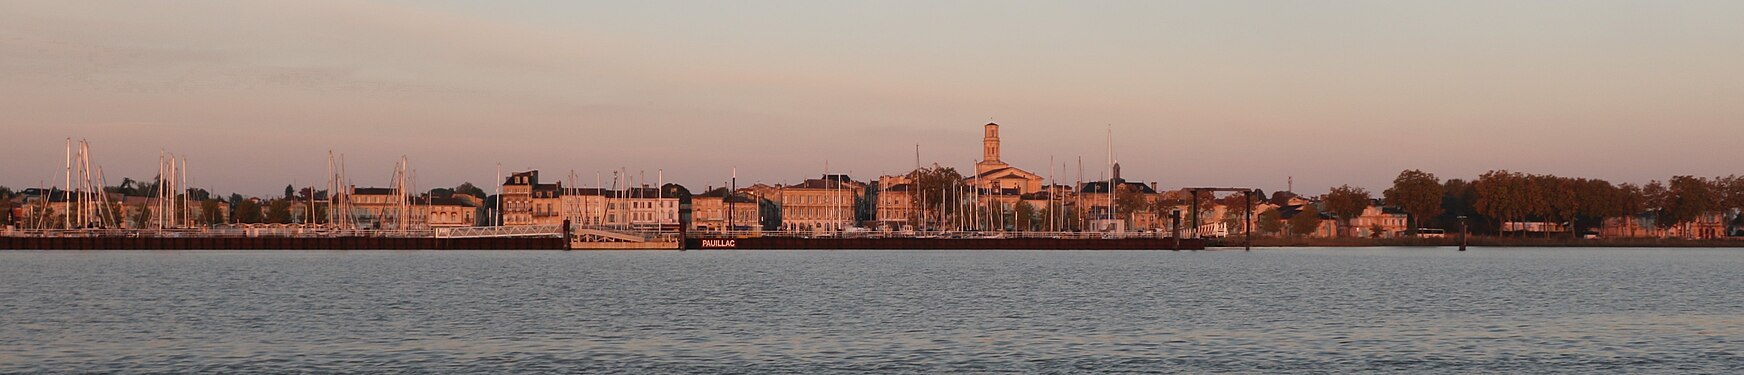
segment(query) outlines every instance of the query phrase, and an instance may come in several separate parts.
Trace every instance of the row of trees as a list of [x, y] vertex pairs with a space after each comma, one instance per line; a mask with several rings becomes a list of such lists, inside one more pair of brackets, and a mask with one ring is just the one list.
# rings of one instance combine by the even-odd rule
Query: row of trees
[[[1407, 212], [1408, 228], [1429, 227], [1457, 229], [1463, 215], [1475, 233], [1502, 234], [1506, 222], [1541, 221], [1568, 225], [1569, 232], [1576, 235], [1600, 226], [1608, 218], [1632, 216], [1647, 219], [1660, 228], [1671, 228], [1692, 222], [1706, 215], [1721, 214], [1735, 222], [1744, 210], [1744, 176], [1713, 177], [1677, 176], [1665, 181], [1652, 181], [1644, 185], [1614, 184], [1605, 180], [1522, 173], [1500, 170], [1485, 173], [1475, 180], [1452, 179], [1444, 181], [1432, 173], [1419, 170], [1405, 170], [1395, 178], [1392, 185], [1380, 194], [1380, 202]], [[1256, 222], [1259, 233], [1305, 235], [1313, 233], [1321, 224], [1321, 209], [1335, 219], [1340, 233], [1350, 233], [1349, 223], [1376, 203], [1375, 195], [1360, 187], [1341, 185], [1318, 197], [1321, 204], [1301, 207], [1301, 212], [1285, 221], [1276, 209], [1257, 213]], [[1146, 206], [1137, 192], [1122, 192], [1116, 203], [1127, 212], [1166, 212], [1189, 203], [1162, 199]], [[1238, 229], [1247, 207], [1243, 196], [1237, 194], [1201, 203], [1201, 207], [1210, 207], [1212, 203], [1227, 207], [1225, 222]]]
[[[1432, 220], [1434, 225], [1452, 229], [1457, 228], [1459, 216], [1467, 216], [1475, 226], [1473, 231], [1500, 233], [1505, 222], [1538, 221], [1568, 224], [1570, 232], [1575, 234], [1601, 225], [1604, 219], [1631, 216], [1637, 216], [1648, 219], [1661, 228], [1670, 228], [1696, 220], [1703, 215], [1726, 214], [1735, 217], [1744, 207], [1744, 177], [1734, 175], [1711, 178], [1691, 176], [1676, 176], [1664, 182], [1655, 180], [1643, 185], [1627, 183], [1614, 184], [1605, 180], [1522, 173], [1503, 170], [1490, 171], [1469, 182], [1461, 179], [1440, 180], [1433, 174], [1416, 170], [1408, 170], [1401, 173], [1384, 195], [1387, 204], [1401, 208], [1411, 216], [1415, 227], [1420, 220]], [[1326, 205], [1342, 217], [1355, 205], [1336, 188], [1326, 196]]]

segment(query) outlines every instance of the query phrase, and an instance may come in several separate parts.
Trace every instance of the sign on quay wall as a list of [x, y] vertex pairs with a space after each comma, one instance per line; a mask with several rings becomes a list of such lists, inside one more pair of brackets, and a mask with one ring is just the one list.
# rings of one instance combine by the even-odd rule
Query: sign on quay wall
[[732, 249], [736, 248], [736, 239], [702, 239], [700, 248], [705, 249]]

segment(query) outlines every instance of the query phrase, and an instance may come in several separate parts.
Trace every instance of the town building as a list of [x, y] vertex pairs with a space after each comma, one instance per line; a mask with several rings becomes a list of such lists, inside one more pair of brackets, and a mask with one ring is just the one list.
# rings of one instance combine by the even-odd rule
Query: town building
[[900, 230], [907, 229], [912, 230], [914, 225], [918, 222], [918, 207], [919, 202], [915, 193], [917, 189], [912, 177], [906, 175], [880, 176], [878, 183], [877, 201], [874, 206], [874, 212], [875, 228], [883, 230]]
[[736, 192], [729, 194], [728, 188], [710, 188], [702, 194], [692, 196], [692, 225], [695, 230], [706, 232], [741, 231], [761, 231], [761, 218], [758, 200], [750, 195]]
[[475, 196], [464, 194], [453, 194], [447, 197], [430, 197], [422, 209], [427, 212], [420, 216], [427, 218], [428, 227], [464, 227], [480, 225], [482, 200]]
[[1688, 239], [1721, 239], [1727, 237], [1726, 215], [1722, 212], [1713, 212], [1702, 215], [1693, 221], [1672, 225], [1668, 228], [1659, 226], [1657, 218], [1652, 214], [1645, 214], [1608, 218], [1602, 221], [1598, 236], [1605, 238], [1665, 238]]
[[[1312, 238], [1333, 238], [1338, 237], [1339, 230], [1338, 219], [1329, 213], [1321, 212], [1317, 212], [1320, 218], [1318, 226], [1308, 234], [1303, 237]], [[1304, 214], [1303, 208], [1308, 205], [1287, 205], [1278, 208], [1280, 218], [1284, 221], [1285, 232], [1284, 236], [1294, 236], [1294, 228], [1291, 228], [1292, 221], [1298, 214]]]
[[666, 194], [660, 189], [645, 185], [641, 187], [612, 192], [607, 202], [605, 220], [607, 226], [632, 228], [639, 230], [677, 230], [679, 226], [679, 198], [672, 194]]
[[[1123, 232], [1129, 230], [1131, 223], [1126, 220], [1136, 214], [1146, 214], [1147, 212], [1118, 207], [1114, 204], [1122, 192], [1134, 192], [1142, 198], [1145, 205], [1153, 205], [1159, 197], [1155, 183], [1148, 184], [1126, 180], [1120, 175], [1121, 166], [1116, 162], [1111, 168], [1113, 177], [1109, 180], [1087, 182], [1080, 184], [1075, 203], [1079, 208], [1083, 209], [1088, 223], [1084, 230], [1095, 232]], [[1149, 218], [1146, 222], [1156, 222], [1155, 218]]]
[[852, 180], [849, 176], [840, 174], [830, 174], [818, 179], [809, 179], [799, 184], [784, 186], [777, 186], [775, 200], [781, 207], [782, 229], [789, 231], [842, 231], [856, 226], [856, 201], [865, 193], [866, 185]]
[[561, 215], [574, 225], [584, 227], [594, 227], [603, 226], [608, 223], [607, 219], [608, 207], [612, 197], [618, 195], [611, 191], [603, 188], [566, 188], [560, 197]]
[[564, 218], [560, 211], [563, 189], [561, 182], [547, 184], [539, 182], [539, 170], [513, 172], [503, 183], [500, 198], [501, 223], [506, 226], [535, 225], [561, 225]]
[[1373, 200], [1369, 206], [1358, 216], [1351, 219], [1347, 226], [1355, 237], [1374, 238], [1394, 238], [1403, 237], [1409, 229], [1408, 216], [1403, 210], [1397, 207], [1387, 206], [1380, 200]]
[[[360, 187], [351, 186], [345, 199], [347, 203], [344, 208], [349, 214], [351, 223], [361, 228], [370, 229], [408, 229], [420, 226], [425, 223], [425, 219], [410, 196], [405, 195], [393, 188]], [[291, 215], [296, 216], [298, 212], [293, 211]], [[292, 210], [301, 210], [294, 206]]]

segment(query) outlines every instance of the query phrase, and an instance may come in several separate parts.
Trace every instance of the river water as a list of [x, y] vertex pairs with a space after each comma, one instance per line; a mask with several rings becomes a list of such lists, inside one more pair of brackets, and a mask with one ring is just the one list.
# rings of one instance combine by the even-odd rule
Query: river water
[[1664, 249], [1274, 249], [1249, 252], [1029, 251], [808, 251], [572, 252], [358, 251], [0, 252], [0, 372], [122, 372], [126, 373], [347, 372], [458, 373], [532, 372], [695, 373], [1069, 373], [1148, 372], [1332, 373], [1348, 371], [1422, 373], [1744, 373], [1744, 250]]

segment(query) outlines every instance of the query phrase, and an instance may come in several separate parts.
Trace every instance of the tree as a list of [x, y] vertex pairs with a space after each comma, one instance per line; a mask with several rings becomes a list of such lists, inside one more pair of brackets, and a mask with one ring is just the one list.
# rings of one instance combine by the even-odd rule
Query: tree
[[1149, 212], [1156, 208], [1145, 195], [1142, 191], [1121, 184], [1116, 187], [1117, 194], [1115, 199], [1116, 209], [1118, 213], [1124, 213], [1129, 218], [1134, 217], [1134, 214], [1142, 212]]
[[487, 194], [486, 191], [476, 186], [470, 182], [465, 182], [452, 189], [454, 193], [471, 195], [483, 199], [487, 198]]
[[1551, 175], [1534, 175], [1532, 180], [1535, 185], [1534, 189], [1542, 203], [1538, 216], [1548, 222], [1555, 223], [1566, 223], [1572, 235], [1576, 235], [1574, 222], [1581, 210], [1579, 197], [1580, 191], [1578, 186], [1585, 183], [1584, 180], [1559, 177]]
[[1617, 186], [1615, 198], [1616, 209], [1619, 216], [1626, 215], [1640, 215], [1647, 210], [1645, 194], [1642, 187], [1629, 183], [1625, 183]]
[[1738, 215], [1744, 215], [1744, 176], [1731, 175], [1720, 179], [1720, 184], [1722, 199], [1722, 210], [1729, 212], [1733, 219], [1727, 221], [1728, 227], [1728, 233], [1734, 233], [1738, 230], [1733, 224], [1739, 222]]
[[1726, 177], [1717, 179], [1721, 190], [1722, 200], [1722, 208], [1732, 210], [1744, 210], [1744, 176], [1730, 175]]
[[1421, 219], [1430, 218], [1440, 215], [1443, 210], [1442, 205], [1446, 190], [1439, 179], [1434, 174], [1416, 170], [1407, 170], [1402, 172], [1395, 179], [1392, 187], [1384, 191], [1383, 195], [1387, 204], [1400, 208], [1407, 212], [1409, 225], [1408, 230], [1414, 231], [1417, 227], [1422, 226]]
[[1021, 230], [1032, 231], [1041, 230], [1045, 228], [1038, 228], [1041, 223], [1046, 221], [1037, 215], [1041, 212], [1033, 205], [1024, 201], [1019, 201], [1015, 208], [1018, 221], [1015, 227]]
[[1658, 180], [1654, 180], [1642, 186], [1639, 194], [1643, 216], [1653, 221], [1655, 227], [1669, 228], [1672, 223], [1666, 223], [1665, 211], [1669, 205], [1670, 197], [1669, 190], [1663, 182]]
[[1233, 206], [1229, 206], [1230, 208], [1224, 212], [1225, 214], [1221, 221], [1229, 235], [1239, 235], [1244, 229], [1244, 225], [1245, 217], [1235, 211], [1238, 210]]
[[[1338, 226], [1343, 227], [1348, 227], [1349, 222], [1353, 219], [1360, 216], [1369, 206], [1372, 200], [1371, 194], [1364, 189], [1347, 185], [1342, 185], [1332, 189], [1323, 199], [1329, 211], [1339, 219]], [[1348, 232], [1347, 228], [1340, 232]]]
[[283, 224], [292, 223], [293, 219], [289, 210], [291, 202], [291, 199], [278, 199], [269, 203], [266, 219], [266, 223]]
[[295, 188], [291, 185], [285, 185], [283, 199], [295, 199]]
[[222, 217], [222, 213], [219, 207], [220, 201], [216, 200], [201, 200], [201, 217], [206, 225], [213, 225], [225, 223], [225, 218]]
[[1602, 225], [1605, 218], [1620, 217], [1633, 214], [1626, 205], [1628, 198], [1624, 196], [1623, 190], [1607, 181], [1595, 179], [1577, 179], [1575, 189], [1578, 203], [1578, 210], [1571, 231], [1575, 237], [1579, 235], [1581, 221], [1595, 226]]
[[1225, 207], [1223, 222], [1232, 233], [1244, 230], [1250, 230], [1253, 228], [1246, 228], [1245, 223], [1250, 214], [1250, 210], [1254, 209], [1253, 205], [1260, 203], [1256, 200], [1263, 198], [1263, 195], [1253, 196], [1256, 201], [1250, 202], [1248, 194], [1238, 192], [1224, 197], [1215, 201], [1216, 203]]
[[138, 196], [143, 195], [138, 193], [138, 182], [128, 177], [124, 177], [114, 190], [114, 192], [122, 194], [125, 196]]
[[953, 168], [935, 164], [930, 167], [918, 169], [910, 173], [911, 178], [914, 182], [916, 189], [913, 199], [917, 200], [922, 212], [926, 213], [924, 221], [935, 223], [948, 223], [954, 218], [965, 199], [966, 186], [963, 182], [963, 176]]
[[1459, 216], [1467, 216], [1468, 230], [1480, 233], [1484, 233], [1494, 226], [1486, 225], [1490, 220], [1488, 216], [1479, 214], [1475, 206], [1477, 200], [1477, 191], [1474, 183], [1459, 179], [1449, 179], [1443, 185], [1445, 193], [1442, 199], [1442, 206], [1443, 213], [1438, 219], [1441, 228], [1456, 228], [1460, 223]]
[[1662, 212], [1660, 226], [1664, 228], [1670, 228], [1682, 224], [1694, 222], [1704, 215], [1718, 210], [1723, 199], [1721, 194], [1714, 186], [1713, 182], [1707, 179], [1690, 176], [1675, 176], [1670, 181], [1665, 201], [1666, 204]]
[[187, 199], [194, 201], [203, 201], [212, 199], [213, 195], [207, 190], [198, 188], [190, 188], [186, 190]]
[[242, 199], [234, 205], [234, 211], [232, 215], [237, 223], [246, 223], [253, 224], [265, 222], [261, 207], [257, 200], [251, 199]]
[[1282, 219], [1279, 210], [1274, 209], [1260, 212], [1256, 217], [1260, 233], [1271, 235], [1276, 235], [1281, 233], [1284, 229], [1284, 223]]
[[1322, 221], [1318, 209], [1313, 205], [1303, 205], [1296, 215], [1289, 219], [1289, 230], [1291, 234], [1298, 237], [1312, 234], [1317, 231]]
[[[1520, 183], [1521, 179], [1518, 174], [1504, 170], [1484, 172], [1473, 184], [1475, 195], [1473, 207], [1477, 213], [1493, 218], [1500, 225], [1521, 218], [1524, 214], [1524, 205], [1520, 203], [1522, 199], [1523, 188]], [[1505, 232], [1507, 228], [1497, 228], [1501, 232]]]

